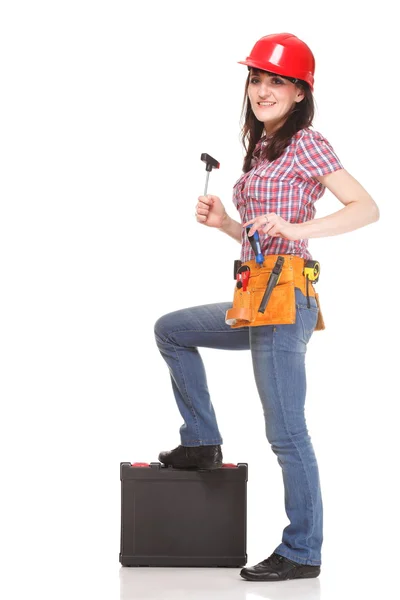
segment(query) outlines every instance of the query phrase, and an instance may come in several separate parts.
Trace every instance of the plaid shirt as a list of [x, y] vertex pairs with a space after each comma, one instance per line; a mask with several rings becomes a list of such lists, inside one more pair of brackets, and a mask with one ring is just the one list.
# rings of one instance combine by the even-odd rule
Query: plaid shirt
[[[260, 160], [258, 156], [262, 146], [268, 143], [266, 136], [262, 137], [257, 144], [253, 153], [252, 169], [240, 177], [233, 187], [233, 201], [240, 214], [242, 223], [261, 215], [274, 212], [290, 223], [299, 223], [312, 220], [316, 214], [315, 203], [324, 193], [326, 187], [314, 177], [327, 174], [343, 168], [331, 145], [321, 134], [309, 128], [298, 131], [293, 137], [289, 145], [280, 157], [274, 161]], [[292, 254], [308, 259], [312, 258], [309, 252], [307, 239], [292, 241], [277, 237], [273, 238], [259, 231], [262, 254]], [[247, 237], [246, 229], [242, 230], [242, 262], [254, 259], [254, 254]]]

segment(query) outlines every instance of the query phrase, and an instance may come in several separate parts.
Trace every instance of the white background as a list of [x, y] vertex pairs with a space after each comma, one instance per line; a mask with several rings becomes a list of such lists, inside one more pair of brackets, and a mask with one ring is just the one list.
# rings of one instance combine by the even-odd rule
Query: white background
[[[353, 233], [310, 241], [310, 251], [321, 264], [320, 297], [327, 329], [314, 334], [308, 348], [307, 423], [319, 464], [325, 515], [323, 557], [326, 579], [319, 578], [323, 598], [350, 593], [352, 579], [365, 580], [366, 589], [392, 589], [381, 573], [398, 551], [398, 367], [398, 138], [399, 134], [398, 37], [391, 2], [367, 3], [181, 1], [119, 1], [8, 2], [0, 4], [1, 210], [0, 260], [1, 428], [2, 506], [1, 510], [2, 580], [9, 598], [21, 598], [25, 589], [47, 598], [59, 596], [119, 598], [125, 571], [119, 566], [120, 461], [149, 462], [180, 443], [178, 430], [182, 422], [172, 394], [168, 372], [154, 342], [153, 325], [158, 316], [185, 306], [230, 300], [233, 292], [232, 266], [241, 246], [223, 234], [195, 223], [196, 198], [203, 193], [206, 173], [199, 154], [207, 151], [221, 163], [221, 170], [211, 172], [208, 192], [219, 195], [231, 216], [237, 217], [231, 199], [233, 185], [240, 175], [243, 157], [239, 125], [247, 68], [236, 63], [246, 58], [257, 39], [270, 33], [287, 31], [305, 40], [316, 56], [316, 127], [331, 143], [346, 168], [372, 195], [381, 209], [381, 221]], [[249, 462], [248, 503], [248, 565], [265, 559], [279, 543], [286, 521], [281, 471], [265, 437], [263, 416], [252, 375], [250, 353], [203, 350], [209, 386], [224, 441], [224, 462]], [[317, 218], [341, 209], [341, 203], [328, 192], [318, 203]], [[345, 591], [340, 588], [343, 576], [349, 577]], [[143, 597], [122, 592], [120, 598]], [[261, 598], [248, 592], [239, 598]]]

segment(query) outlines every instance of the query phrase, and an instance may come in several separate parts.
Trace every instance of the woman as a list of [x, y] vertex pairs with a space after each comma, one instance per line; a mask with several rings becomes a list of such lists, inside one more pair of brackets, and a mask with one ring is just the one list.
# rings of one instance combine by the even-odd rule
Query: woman
[[[296, 578], [316, 577], [320, 574], [323, 514], [318, 468], [304, 416], [306, 387], [305, 358], [307, 344], [317, 324], [320, 305], [311, 285], [304, 285], [304, 264], [311, 259], [307, 239], [349, 232], [379, 219], [379, 210], [371, 196], [344, 168], [328, 141], [311, 127], [314, 114], [313, 92], [315, 58], [306, 44], [293, 35], [285, 33], [265, 36], [256, 43], [249, 57], [241, 63], [247, 65], [249, 72], [245, 87], [243, 141], [246, 152], [242, 175], [235, 185], [233, 199], [240, 215], [241, 224], [228, 216], [220, 199], [214, 195], [200, 196], [195, 210], [198, 223], [221, 230], [242, 244], [241, 262], [254, 260], [254, 252], [248, 238], [258, 230], [262, 253], [267, 261], [279, 255], [302, 266], [297, 272], [295, 292], [295, 322], [274, 325], [242, 326], [240, 321], [227, 319], [227, 311], [232, 310], [232, 303], [220, 303], [179, 310], [161, 317], [154, 326], [157, 344], [170, 370], [174, 395], [184, 422], [180, 430], [181, 444], [172, 451], [159, 453], [159, 461], [177, 468], [217, 469], [222, 466], [221, 437], [207, 387], [205, 372], [197, 347], [243, 350], [251, 349], [255, 379], [264, 413], [267, 438], [282, 470], [285, 494], [285, 508], [290, 524], [284, 529], [282, 541], [268, 558], [255, 566], [242, 569], [241, 577], [254, 581], [273, 581]], [[315, 204], [327, 187], [345, 207], [324, 218], [314, 219]]]

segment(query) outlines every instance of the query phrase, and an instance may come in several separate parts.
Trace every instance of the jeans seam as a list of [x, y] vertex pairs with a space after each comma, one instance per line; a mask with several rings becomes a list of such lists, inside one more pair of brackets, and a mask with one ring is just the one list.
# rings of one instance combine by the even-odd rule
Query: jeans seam
[[[280, 405], [283, 417], [283, 421], [285, 426], [286, 431], [289, 436], [291, 441], [295, 447], [300, 457], [301, 462], [307, 483], [309, 495], [311, 501], [312, 511], [312, 524], [310, 534], [306, 538], [306, 543], [311, 536], [312, 536], [314, 529], [315, 524], [314, 519], [314, 513], [315, 509], [312, 496], [310, 484], [306, 469], [305, 469], [302, 455], [298, 448], [298, 447], [288, 429], [286, 419], [285, 412], [283, 408], [282, 397], [281, 390], [279, 384], [279, 378], [277, 372], [275, 342], [276, 338], [275, 334], [276, 330], [275, 328], [273, 333], [272, 352], [272, 357], [273, 361], [274, 373], [278, 395]], [[310, 558], [311, 550], [309, 550], [309, 554], [308, 559]]]
[[200, 439], [200, 435], [197, 418], [195, 412], [193, 408], [193, 405], [187, 391], [187, 386], [186, 381], [182, 367], [179, 354], [177, 349], [175, 345], [173, 344], [172, 344], [178, 360], [178, 363], [184, 385], [184, 389], [186, 398], [189, 404], [189, 407], [192, 413], [194, 419], [196, 430], [198, 437], [199, 441]]
[[302, 326], [303, 334], [303, 339], [306, 340], [306, 332], [304, 322], [301, 314], [301, 310], [298, 310], [297, 312]]
[[[187, 333], [198, 332], [207, 333], [208, 333], [207, 330], [199, 329], [183, 329], [181, 330], [176, 330], [169, 332], [167, 336], [165, 338], [161, 338], [161, 336], [159, 336], [160, 338], [163, 342], [175, 344], [175, 342], [169, 338], [173, 335], [182, 332]], [[243, 329], [247, 327], [245, 325], [244, 327], [235, 329], [231, 329], [230, 331], [235, 332], [241, 332], [242, 328]], [[213, 333], [225, 333], [228, 331], [224, 330], [213, 330]]]
[[[201, 440], [198, 439], [194, 440], [186, 440], [185, 443], [195, 443], [199, 446], [210, 445], [221, 445], [221, 441], [219, 440]], [[185, 444], [182, 444], [182, 446], [185, 446]], [[199, 442], [202, 442], [200, 445]], [[192, 447], [196, 447], [198, 446], [194, 446]]]

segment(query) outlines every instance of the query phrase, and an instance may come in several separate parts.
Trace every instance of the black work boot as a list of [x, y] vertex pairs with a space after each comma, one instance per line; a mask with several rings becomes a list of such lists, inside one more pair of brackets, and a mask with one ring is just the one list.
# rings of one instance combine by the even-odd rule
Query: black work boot
[[273, 553], [270, 557], [263, 561], [252, 567], [242, 569], [240, 575], [245, 579], [251, 581], [275, 581], [302, 578], [316, 578], [320, 573], [320, 566], [306, 565], [295, 562], [275, 553]]
[[222, 453], [220, 445], [201, 446], [191, 447], [185, 447], [181, 445], [171, 451], [160, 452], [158, 459], [167, 466], [171, 466], [177, 469], [187, 469], [210, 470], [221, 468], [222, 464]]

